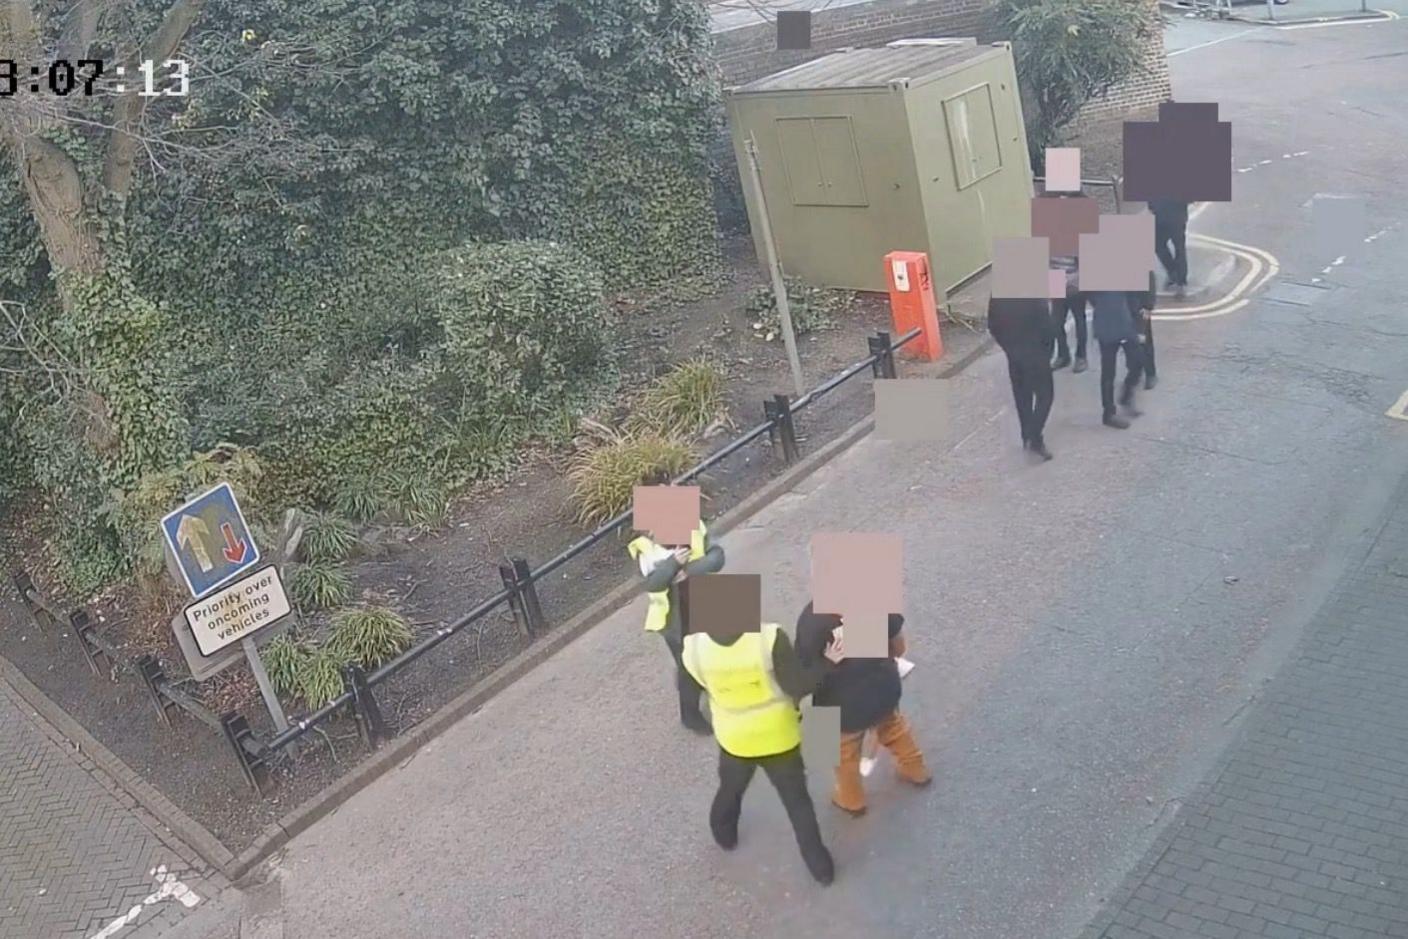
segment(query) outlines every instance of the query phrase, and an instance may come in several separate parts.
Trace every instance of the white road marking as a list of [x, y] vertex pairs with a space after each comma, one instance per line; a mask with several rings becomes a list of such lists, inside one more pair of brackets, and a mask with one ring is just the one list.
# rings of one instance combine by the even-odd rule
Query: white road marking
[[165, 865], [161, 865], [149, 872], [156, 878], [159, 888], [156, 892], [143, 899], [141, 903], [133, 906], [128, 912], [113, 921], [101, 931], [93, 935], [90, 939], [109, 939], [136, 921], [146, 907], [154, 905], [162, 900], [173, 897], [189, 910], [201, 902], [201, 898], [173, 874], [168, 872]]
[[1400, 15], [1392, 11], [1374, 10], [1369, 12], [1382, 14], [1379, 18], [1348, 20], [1334, 20], [1330, 21], [1280, 25], [1275, 28], [1285, 30], [1293, 30], [1342, 26], [1373, 25], [1400, 19]]
[[1408, 421], [1408, 391], [1405, 392], [1390, 409], [1385, 412], [1388, 417], [1400, 420]]
[[1167, 53], [1167, 57], [1173, 57], [1188, 52], [1204, 48], [1232, 40], [1251, 33], [1259, 31], [1260, 27], [1253, 27], [1224, 37], [1170, 52]]

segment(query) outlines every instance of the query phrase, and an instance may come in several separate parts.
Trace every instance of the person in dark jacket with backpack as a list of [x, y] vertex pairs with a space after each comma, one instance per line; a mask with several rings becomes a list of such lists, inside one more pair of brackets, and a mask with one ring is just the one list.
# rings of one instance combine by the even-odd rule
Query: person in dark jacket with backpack
[[1052, 351], [1056, 336], [1056, 327], [1051, 311], [1050, 300], [1043, 299], [991, 298], [988, 305], [988, 328], [994, 339], [1006, 355], [1010, 382], [1016, 405], [1024, 448], [1046, 460], [1053, 459], [1044, 442], [1043, 432], [1054, 397], [1052, 373]]
[[[828, 668], [812, 696], [813, 707], [840, 707], [841, 751], [832, 799], [836, 806], [857, 817], [867, 810], [860, 769], [863, 741], [867, 732], [875, 731], [879, 742], [895, 757], [898, 776], [915, 786], [927, 786], [933, 779], [906, 719], [900, 712], [901, 679], [896, 658], [907, 650], [902, 630], [905, 617], [898, 613], [888, 617], [889, 655], [882, 658], [845, 657]], [[812, 603], [808, 603], [797, 620], [796, 646], [799, 659], [805, 663], [826, 663], [825, 653], [843, 622], [838, 614], [815, 614]]]
[[1134, 406], [1135, 389], [1142, 375], [1142, 358], [1137, 327], [1131, 310], [1129, 291], [1108, 290], [1089, 292], [1093, 313], [1092, 330], [1101, 350], [1101, 370], [1100, 374], [1103, 424], [1119, 429], [1128, 429], [1129, 422], [1116, 415], [1114, 386], [1118, 352], [1124, 349], [1127, 371], [1119, 401], [1129, 415], [1137, 417], [1140, 413]]

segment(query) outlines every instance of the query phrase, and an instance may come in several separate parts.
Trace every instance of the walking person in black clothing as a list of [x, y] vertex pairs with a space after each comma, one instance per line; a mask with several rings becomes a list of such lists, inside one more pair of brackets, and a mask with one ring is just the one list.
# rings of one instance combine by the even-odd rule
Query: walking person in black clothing
[[1156, 280], [1154, 272], [1150, 270], [1148, 290], [1144, 291], [1132, 291], [1128, 294], [1131, 313], [1134, 317], [1141, 347], [1145, 390], [1152, 390], [1157, 382], [1154, 342], [1152, 334], [1152, 314], [1157, 298]]
[[1076, 344], [1073, 373], [1081, 373], [1087, 369], [1087, 319], [1086, 315], [1087, 297], [1077, 289], [1078, 260], [1073, 257], [1053, 258], [1055, 267], [1066, 272], [1067, 285], [1065, 298], [1054, 298], [1051, 302], [1054, 323], [1056, 328], [1055, 339], [1057, 346], [1056, 359], [1050, 364], [1053, 371], [1062, 369], [1072, 364], [1071, 353], [1066, 335], [1065, 324], [1068, 316], [1074, 319]]
[[1189, 203], [1175, 200], [1152, 200], [1147, 204], [1155, 219], [1155, 251], [1168, 276], [1167, 286], [1176, 290], [1180, 296], [1187, 285], [1186, 231], [1188, 220]]
[[1006, 355], [1010, 381], [1016, 405], [1024, 448], [1047, 461], [1053, 458], [1044, 442], [1043, 432], [1054, 397], [1051, 356], [1056, 329], [1048, 299], [992, 298], [988, 306], [988, 329]]
[[1129, 291], [1095, 291], [1090, 294], [1093, 312], [1092, 330], [1101, 350], [1101, 389], [1103, 424], [1123, 430], [1129, 427], [1128, 421], [1116, 415], [1114, 385], [1118, 353], [1124, 348], [1127, 372], [1119, 399], [1120, 404], [1131, 417], [1138, 417], [1141, 413], [1134, 406], [1134, 393], [1142, 375], [1143, 360], [1139, 335], [1130, 307]]

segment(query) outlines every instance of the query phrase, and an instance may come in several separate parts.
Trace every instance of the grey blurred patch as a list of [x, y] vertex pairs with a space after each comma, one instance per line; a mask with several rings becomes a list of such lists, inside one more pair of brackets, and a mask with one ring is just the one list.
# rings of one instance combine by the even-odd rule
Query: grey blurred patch
[[1079, 248], [1079, 235], [1099, 232], [1100, 205], [1093, 199], [1085, 196], [1036, 196], [1031, 199], [1031, 233], [1033, 237], [1045, 237], [1049, 239], [1051, 257], [1077, 255]]
[[1048, 299], [1049, 288], [1047, 274], [1050, 264], [1050, 240], [1045, 237], [994, 239], [991, 281], [991, 297], [998, 299]]
[[846, 658], [889, 658], [888, 614], [865, 611], [844, 618], [841, 630]]
[[1195, 103], [1169, 101], [1160, 104], [1158, 121], [1126, 121], [1123, 126], [1123, 191], [1125, 200], [1140, 202], [1163, 199], [1191, 202], [1231, 202], [1232, 168], [1232, 135], [1230, 122], [1218, 121], [1218, 106], [1215, 102]]
[[1149, 272], [1153, 270], [1157, 259], [1154, 253], [1154, 216], [1148, 212], [1135, 215], [1101, 215], [1098, 235], [1080, 235], [1080, 260], [1078, 283], [1080, 291], [1129, 290], [1147, 290]]
[[1358, 196], [1317, 193], [1310, 202], [1312, 234], [1318, 258], [1329, 260], [1350, 255], [1355, 247], [1361, 246], [1369, 228], [1367, 209], [1364, 199]]
[[776, 12], [777, 50], [807, 50], [811, 48], [811, 10], [781, 11]]
[[874, 381], [875, 399], [875, 433], [878, 439], [902, 441], [940, 441], [946, 438], [948, 430], [948, 411], [947, 382], [934, 379], [878, 379]]
[[802, 707], [802, 756], [805, 767], [815, 770], [833, 770], [839, 765], [841, 729], [839, 707], [814, 707], [808, 704]]
[[903, 540], [898, 534], [869, 532], [824, 532], [813, 535], [811, 543], [811, 593], [815, 613], [840, 615], [844, 623], [859, 620], [883, 619], [890, 612], [903, 610]]

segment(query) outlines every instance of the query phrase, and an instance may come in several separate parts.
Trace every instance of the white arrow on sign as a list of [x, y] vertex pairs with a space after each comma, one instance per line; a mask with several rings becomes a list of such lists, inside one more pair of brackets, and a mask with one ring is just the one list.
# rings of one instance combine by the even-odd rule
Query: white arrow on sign
[[201, 569], [202, 573], [209, 573], [214, 566], [207, 549], [207, 539], [210, 533], [208, 527], [203, 520], [189, 515], [183, 515], [177, 528], [177, 539], [178, 545], [189, 548]]

